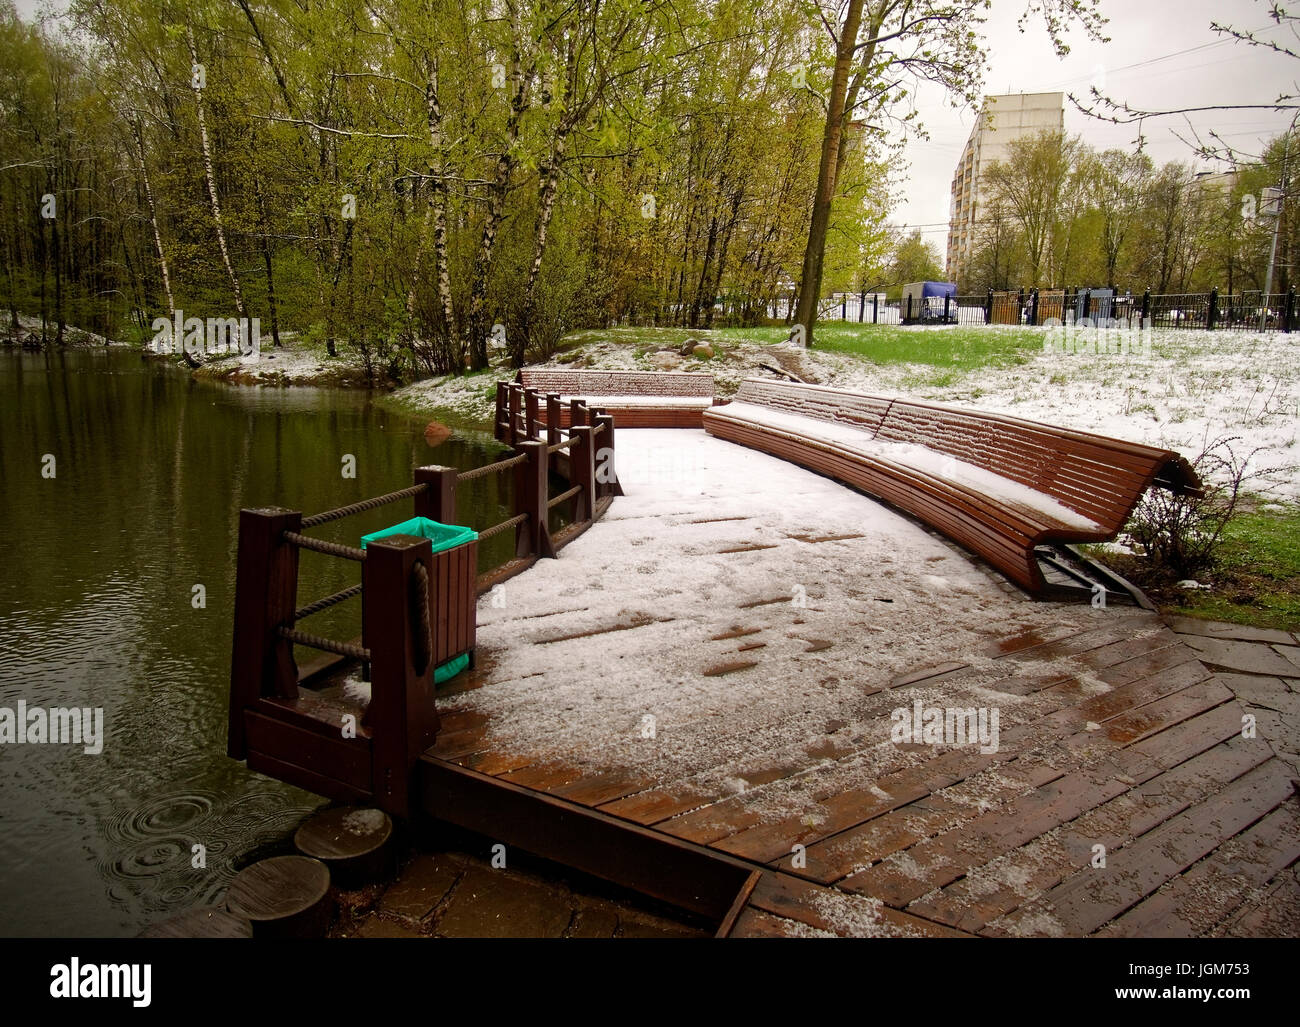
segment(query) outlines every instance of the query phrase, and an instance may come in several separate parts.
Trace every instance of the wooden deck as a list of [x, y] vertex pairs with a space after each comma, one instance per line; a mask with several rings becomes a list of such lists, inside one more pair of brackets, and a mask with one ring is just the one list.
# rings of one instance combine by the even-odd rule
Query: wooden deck
[[[436, 815], [464, 819], [454, 794], [463, 790], [483, 802], [499, 790], [512, 792], [514, 820], [502, 821], [486, 809], [475, 826], [505, 840], [534, 806], [542, 822], [566, 814], [581, 835], [595, 822], [666, 849], [705, 854], [743, 878], [736, 908], [721, 923], [731, 936], [788, 935], [814, 930], [891, 935], [1206, 935], [1226, 928], [1234, 918], [1258, 912], [1246, 901], [1263, 889], [1297, 891], [1292, 867], [1300, 857], [1300, 818], [1293, 770], [1263, 737], [1242, 738], [1246, 708], [1182, 636], [1145, 615], [1156, 631], [1138, 639], [1104, 628], [1046, 640], [1032, 636], [1007, 639], [987, 652], [1006, 667], [993, 691], [1039, 699], [1035, 717], [1004, 732], [996, 754], [949, 748], [877, 781], [875, 789], [826, 794], [817, 787], [823, 753], [809, 753], [808, 764], [773, 767], [759, 777], [768, 782], [801, 774], [826, 815], [814, 822], [801, 807], [782, 819], [759, 818], [754, 794], [703, 794], [686, 782], [652, 781], [614, 771], [588, 776], [518, 752], [499, 753], [483, 745], [489, 717], [450, 713], [437, 743], [424, 756], [426, 808]], [[958, 664], [901, 675], [890, 687], [890, 705], [909, 705], [909, 690], [943, 681], [955, 705], [984, 703], [963, 685], [970, 670]], [[1029, 656], [1063, 661], [1063, 673], [1047, 678], [1023, 672]], [[834, 751], [836, 763], [854, 760], [857, 749]], [[482, 676], [459, 687], [492, 687]]]

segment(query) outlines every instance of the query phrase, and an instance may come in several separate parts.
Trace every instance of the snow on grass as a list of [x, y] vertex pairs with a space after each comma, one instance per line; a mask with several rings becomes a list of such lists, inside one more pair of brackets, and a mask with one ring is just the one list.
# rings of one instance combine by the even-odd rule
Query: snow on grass
[[[492, 683], [442, 700], [447, 708], [479, 710], [489, 715], [487, 745], [594, 771], [613, 768], [740, 795], [754, 821], [780, 820], [796, 809], [818, 817], [822, 798], [850, 788], [870, 789], [881, 776], [931, 757], [891, 743], [889, 712], [918, 699], [927, 705], [1000, 705], [1003, 731], [1041, 715], [1041, 699], [980, 690], [1008, 670], [980, 653], [991, 641], [1034, 627], [1045, 632], [1121, 623], [1132, 611], [1035, 602], [1002, 590], [993, 574], [944, 541], [860, 493], [772, 457], [688, 430], [626, 430], [619, 434], [619, 476], [626, 492], [601, 520], [553, 560], [544, 560], [479, 604], [478, 651]], [[958, 688], [945, 681], [878, 692], [901, 672], [965, 658], [975, 667]], [[807, 769], [774, 781], [762, 772], [788, 763]], [[1053, 674], [1057, 664], [1020, 664], [1024, 674]]]
[[[909, 328], [829, 323], [818, 327], [820, 347], [809, 350], [771, 341], [780, 329], [702, 331], [634, 329], [583, 332], [566, 339], [566, 350], [539, 367], [710, 372], [716, 379], [718, 396], [730, 397], [746, 376], [773, 377], [759, 365], [780, 366], [808, 381], [866, 392], [950, 402], [1176, 450], [1191, 459], [1219, 435], [1240, 436], [1239, 455], [1260, 448], [1253, 468], [1291, 468], [1264, 479], [1283, 500], [1300, 502], [1300, 336], [1233, 331], [1153, 330], [1148, 353], [1139, 334], [1128, 339], [1127, 353], [1059, 352], [1044, 348], [1048, 330], [1012, 326]], [[418, 411], [451, 410], [469, 421], [491, 423], [495, 379], [514, 376], [504, 365], [483, 374], [421, 382], [399, 391], [394, 398]], [[717, 354], [708, 360], [680, 356], [678, 349], [686, 337], [708, 342]]]

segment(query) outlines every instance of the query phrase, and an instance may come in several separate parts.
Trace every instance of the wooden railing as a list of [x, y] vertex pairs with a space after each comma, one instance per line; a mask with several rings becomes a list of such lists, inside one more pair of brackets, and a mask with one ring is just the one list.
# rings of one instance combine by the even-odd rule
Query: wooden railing
[[[558, 397], [549, 397], [543, 416], [536, 396], [520, 392], [506, 437], [515, 452], [507, 458], [466, 471], [440, 465], [415, 468], [411, 487], [310, 516], [284, 508], [244, 509], [240, 515], [228, 733], [228, 754], [269, 775], [338, 800], [372, 802], [394, 815], [406, 816], [413, 806], [413, 771], [420, 754], [434, 742], [439, 726], [433, 698], [435, 668], [474, 650], [477, 595], [544, 558], [550, 558], [598, 518], [619, 490], [614, 469], [614, 419], [575, 401], [571, 429], [559, 429]], [[434, 553], [429, 539], [400, 535], [374, 540], [364, 550], [304, 534], [310, 528], [410, 499], [416, 515], [445, 524], [458, 524], [457, 489], [462, 483], [508, 471], [513, 474], [513, 512], [508, 518], [478, 530], [478, 540]], [[361, 582], [298, 607], [298, 561], [303, 550], [361, 564]], [[300, 621], [358, 597], [362, 602], [362, 636], [342, 642], [300, 630]], [[330, 680], [347, 660], [359, 661], [372, 689], [369, 704], [351, 711], [341, 700], [321, 698], [312, 687]], [[479, 543], [514, 529], [514, 555], [503, 564], [478, 574]], [[295, 645], [319, 650], [330, 656], [301, 673], [294, 656]], [[569, 505], [569, 523], [554, 535], [550, 529], [551, 511]], [[551, 471], [566, 479], [568, 487], [550, 495]], [[512, 387], [498, 383], [498, 414], [504, 392]]]

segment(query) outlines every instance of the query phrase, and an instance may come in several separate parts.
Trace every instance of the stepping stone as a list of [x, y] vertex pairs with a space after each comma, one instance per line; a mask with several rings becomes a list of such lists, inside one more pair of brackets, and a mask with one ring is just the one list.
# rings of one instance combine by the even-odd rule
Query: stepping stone
[[254, 937], [298, 938], [324, 937], [332, 913], [329, 898], [330, 873], [324, 862], [304, 856], [290, 855], [262, 860], [240, 871], [227, 892], [226, 905], [228, 911], [252, 922]]
[[1216, 675], [1238, 698], [1253, 704], [1268, 706], [1286, 696], [1292, 695], [1283, 680], [1278, 677], [1221, 672]]
[[1294, 644], [1294, 640], [1289, 633], [1281, 630], [1262, 628], [1174, 615], [1169, 615], [1165, 619], [1171, 629], [1181, 634], [1190, 634], [1213, 638], [1244, 641], [1255, 641], [1288, 645]]
[[1266, 644], [1232, 640], [1226, 640], [1193, 635], [1183, 635], [1180, 640], [1196, 653], [1201, 660], [1208, 665], [1233, 671], [1271, 676], [1294, 676], [1298, 666]]
[[250, 938], [254, 935], [252, 925], [248, 919], [233, 914], [217, 907], [198, 907], [152, 925], [141, 932], [137, 938]]
[[574, 902], [566, 888], [527, 879], [506, 870], [489, 870], [471, 867], [453, 894], [447, 909], [438, 920], [437, 933], [443, 937], [466, 938], [561, 938], [573, 919]]
[[392, 819], [379, 809], [347, 806], [324, 811], [312, 817], [299, 827], [294, 838], [296, 848], [304, 855], [321, 861], [328, 867], [333, 883], [342, 889], [353, 890], [391, 877], [395, 869]]
[[412, 920], [424, 920], [451, 890], [460, 875], [460, 866], [444, 855], [421, 853], [405, 867], [380, 900], [379, 910]]

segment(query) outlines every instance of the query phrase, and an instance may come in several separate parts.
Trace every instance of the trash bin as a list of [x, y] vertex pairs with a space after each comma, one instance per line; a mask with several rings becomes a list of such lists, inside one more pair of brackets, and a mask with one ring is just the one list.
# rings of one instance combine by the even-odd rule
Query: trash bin
[[[434, 559], [430, 581], [447, 581], [448, 594], [442, 598], [450, 611], [434, 634], [435, 684], [443, 683], [463, 671], [469, 665], [469, 651], [474, 647], [477, 592], [477, 547], [478, 533], [469, 527], [443, 524], [424, 517], [416, 517], [361, 537], [363, 551], [369, 542], [396, 535], [407, 535], [430, 540]], [[438, 564], [446, 562], [445, 574], [438, 575]], [[464, 555], [451, 551], [469, 545]]]
[[424, 517], [416, 517], [399, 524], [364, 535], [361, 539], [361, 547], [364, 551], [368, 542], [396, 535], [406, 535], [429, 539], [432, 544], [432, 551], [436, 553], [478, 538], [477, 532], [468, 527], [443, 524]]

